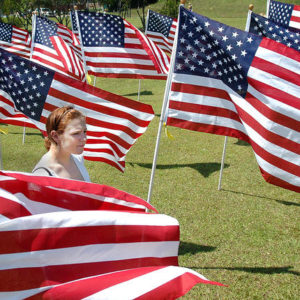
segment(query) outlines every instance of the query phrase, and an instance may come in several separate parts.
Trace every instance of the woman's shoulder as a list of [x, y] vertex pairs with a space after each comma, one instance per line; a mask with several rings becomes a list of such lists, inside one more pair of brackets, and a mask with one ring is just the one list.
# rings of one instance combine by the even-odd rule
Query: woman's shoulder
[[36, 174], [37, 175], [54, 176], [56, 176], [56, 171], [55, 173], [52, 166], [51, 168], [51, 160], [49, 156], [48, 151], [47, 153], [43, 155], [39, 162], [37, 163], [33, 169], [32, 173]]

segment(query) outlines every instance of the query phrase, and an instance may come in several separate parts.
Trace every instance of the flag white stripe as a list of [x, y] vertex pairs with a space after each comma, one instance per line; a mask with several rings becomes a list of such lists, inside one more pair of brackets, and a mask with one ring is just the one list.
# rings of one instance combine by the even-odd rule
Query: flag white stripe
[[[177, 249], [179, 244], [178, 241], [165, 242], [164, 240], [159, 242], [147, 242], [129, 243], [107, 244], [94, 244], [85, 246], [71, 247], [49, 250], [35, 251], [31, 251], [29, 256], [27, 252], [0, 255], [0, 270], [6, 270], [18, 268], [27, 268], [60, 265], [99, 262], [105, 262], [123, 260], [150, 257], [156, 257], [160, 258], [167, 257], [173, 257], [178, 255]], [[85, 254], [83, 258], [82, 252]], [[44, 257], [48, 257], [45, 261]]]
[[214, 126], [220, 126], [230, 128], [232, 128], [240, 131], [246, 133], [245, 129], [241, 123], [229, 118], [212, 116], [204, 114], [194, 113], [190, 112], [186, 112], [178, 110], [169, 109], [168, 116], [168, 117], [192, 122], [202, 124], [207, 124], [209, 125], [214, 124]]
[[160, 214], [149, 214], [131, 213], [115, 211], [96, 211], [92, 210], [90, 211], [85, 211], [84, 214], [80, 211], [67, 211], [43, 214], [43, 216], [37, 215], [21, 217], [11, 220], [9, 223], [0, 225], [0, 232], [5, 231], [24, 230], [44, 228], [56, 228], [58, 223], [60, 228], [87, 226], [104, 226], [110, 223], [116, 225], [129, 225], [152, 226], [179, 226], [178, 222], [176, 219], [166, 215]]

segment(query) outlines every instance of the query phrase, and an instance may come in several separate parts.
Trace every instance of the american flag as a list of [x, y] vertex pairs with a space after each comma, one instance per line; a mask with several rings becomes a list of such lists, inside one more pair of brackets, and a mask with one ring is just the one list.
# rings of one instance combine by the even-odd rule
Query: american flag
[[40, 17], [35, 15], [33, 25], [33, 41], [32, 60], [61, 73], [79, 80], [85, 81], [85, 75], [84, 64], [82, 59], [80, 43], [76, 36], [65, 26], [43, 17]]
[[123, 171], [125, 167], [125, 156], [138, 137], [146, 131], [147, 127], [154, 116], [153, 110], [151, 106], [122, 97], [91, 86], [83, 82], [71, 78], [42, 66], [33, 62], [14, 55], [4, 50], [0, 50], [0, 97], [13, 101], [17, 110], [28, 116], [41, 131], [45, 134], [45, 126], [47, 118], [51, 111], [59, 107], [67, 105], [72, 105], [86, 115], [87, 127], [87, 143], [84, 150], [84, 157], [89, 160], [105, 162]]
[[269, 2], [268, 17], [269, 19], [286, 27], [291, 27], [300, 29], [300, 5], [296, 5], [284, 3], [277, 1], [270, 0]]
[[151, 39], [155, 44], [163, 50], [168, 53], [172, 52], [173, 45], [177, 24], [177, 19], [174, 19], [168, 16], [163, 15], [148, 9], [147, 21], [145, 33], [147, 37]]
[[282, 44], [220, 23], [180, 7], [179, 33], [171, 89], [169, 96], [169, 107], [167, 124], [188, 129], [233, 136], [250, 142], [254, 151], [259, 166], [263, 176], [266, 181], [285, 188], [300, 192], [300, 105], [299, 97], [300, 91], [299, 84], [300, 56], [299, 52]]
[[118, 16], [108, 14], [91, 12], [76, 11], [79, 22], [79, 30], [87, 69], [90, 74], [99, 77], [137, 78], [142, 79], [165, 79], [168, 72], [169, 64], [169, 57], [141, 32], [127, 21]]
[[82, 299], [89, 296], [99, 299], [132, 299], [151, 296], [155, 299], [174, 299], [183, 295], [197, 283], [222, 284], [210, 281], [198, 273], [178, 266], [179, 226], [177, 219], [157, 213], [146, 213], [145, 208], [156, 210], [144, 200], [128, 193], [107, 186], [67, 179], [46, 177], [23, 173], [0, 172], [0, 298], [23, 299], [29, 297], [58, 299]]
[[25, 30], [12, 25], [0, 22], [0, 47], [6, 50], [26, 58], [28, 59], [30, 58], [31, 42], [31, 37], [28, 31]]
[[295, 28], [289, 27], [284, 27], [277, 23], [269, 19], [251, 12], [248, 16], [249, 16], [249, 32], [256, 34], [260, 36], [267, 37], [281, 43], [286, 45], [299, 51], [300, 49], [300, 30]]

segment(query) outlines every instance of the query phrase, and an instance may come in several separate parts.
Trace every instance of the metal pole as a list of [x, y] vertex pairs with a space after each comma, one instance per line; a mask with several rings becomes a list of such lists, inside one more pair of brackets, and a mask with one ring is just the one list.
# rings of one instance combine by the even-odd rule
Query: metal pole
[[222, 159], [221, 162], [221, 166], [219, 179], [218, 190], [221, 190], [222, 178], [222, 177], [224, 166], [225, 157], [226, 153], [226, 149], [228, 137], [226, 135], [225, 137], [223, 149]]

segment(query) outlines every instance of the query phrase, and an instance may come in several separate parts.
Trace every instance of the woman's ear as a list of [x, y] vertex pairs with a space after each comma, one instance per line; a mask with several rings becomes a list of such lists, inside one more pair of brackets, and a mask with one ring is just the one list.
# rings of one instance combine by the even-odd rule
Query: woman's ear
[[59, 142], [59, 133], [58, 135], [57, 131], [53, 130], [50, 132], [51, 137], [55, 142], [57, 145]]

